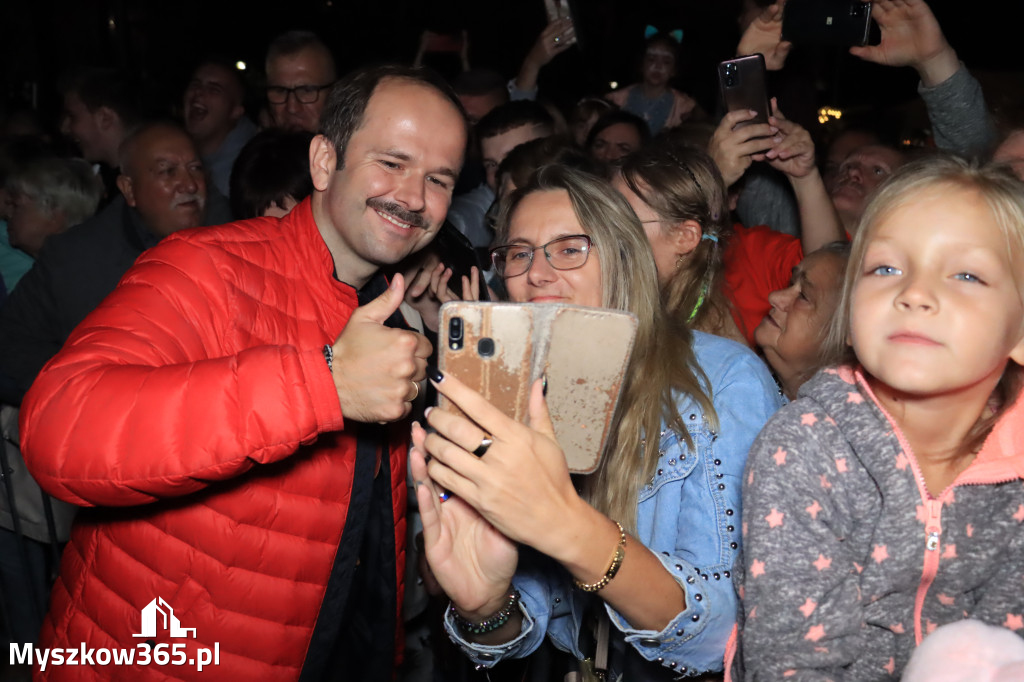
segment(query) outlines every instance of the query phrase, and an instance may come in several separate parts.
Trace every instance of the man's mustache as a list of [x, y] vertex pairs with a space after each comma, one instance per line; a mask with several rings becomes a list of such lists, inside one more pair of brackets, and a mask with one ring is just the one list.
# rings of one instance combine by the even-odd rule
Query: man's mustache
[[184, 204], [195, 201], [199, 205], [200, 209], [204, 208], [205, 202], [205, 198], [198, 193], [182, 193], [174, 196], [170, 208], [175, 209]]
[[400, 221], [419, 228], [427, 228], [427, 222], [423, 215], [419, 213], [409, 211], [394, 202], [376, 198], [370, 198], [365, 201], [367, 205], [377, 211], [392, 215]]

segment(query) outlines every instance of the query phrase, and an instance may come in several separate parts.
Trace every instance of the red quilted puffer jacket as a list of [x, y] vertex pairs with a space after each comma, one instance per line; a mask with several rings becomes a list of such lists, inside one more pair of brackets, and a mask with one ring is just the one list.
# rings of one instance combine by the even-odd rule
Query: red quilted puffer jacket
[[[282, 220], [260, 219], [178, 233], [143, 255], [112, 294], [75, 331], [62, 351], [44, 369], [23, 403], [21, 428], [26, 462], [41, 486], [56, 497], [88, 507], [79, 517], [66, 550], [39, 646], [95, 649], [184, 644], [187, 659], [197, 658], [196, 648], [218, 648], [220, 663], [200, 673], [192, 666], [47, 666], [46, 680], [153, 679], [298, 680], [312, 640], [328, 647], [359, 551], [357, 536], [342, 530], [366, 513], [360, 503], [381, 461], [388, 463], [394, 537], [382, 541], [394, 548], [395, 614], [382, 614], [389, 628], [400, 620], [405, 527], [405, 475], [407, 428], [392, 426], [384, 443], [353, 432], [369, 428], [353, 423], [346, 427], [321, 348], [336, 339], [357, 304], [357, 292], [332, 278], [333, 260], [317, 231], [308, 199]], [[155, 637], [145, 637], [140, 610], [157, 597], [164, 599], [183, 628], [195, 628], [194, 636], [174, 637], [160, 627]]]

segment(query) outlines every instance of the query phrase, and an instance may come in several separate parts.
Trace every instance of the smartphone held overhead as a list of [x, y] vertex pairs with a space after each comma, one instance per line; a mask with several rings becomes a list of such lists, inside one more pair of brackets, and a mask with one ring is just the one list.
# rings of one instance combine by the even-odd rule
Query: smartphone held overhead
[[769, 123], [770, 106], [766, 81], [766, 69], [764, 57], [760, 53], [723, 61], [718, 66], [719, 87], [726, 112], [749, 110], [757, 112], [757, 117], [738, 123], [737, 127], [758, 123]]
[[[479, 392], [512, 420], [528, 423], [528, 402], [532, 383], [543, 376], [546, 380], [546, 400], [557, 440], [573, 473], [592, 473], [599, 464], [616, 416], [619, 394], [632, 351], [637, 321], [631, 313], [563, 304], [521, 304], [454, 301], [442, 305], [439, 335], [439, 365], [444, 373], [453, 375]], [[450, 411], [459, 411], [441, 395], [439, 406]]]
[[867, 45], [871, 40], [872, 33], [871, 14], [871, 3], [858, 0], [788, 0], [783, 11], [782, 38], [797, 45], [829, 45], [846, 47]]

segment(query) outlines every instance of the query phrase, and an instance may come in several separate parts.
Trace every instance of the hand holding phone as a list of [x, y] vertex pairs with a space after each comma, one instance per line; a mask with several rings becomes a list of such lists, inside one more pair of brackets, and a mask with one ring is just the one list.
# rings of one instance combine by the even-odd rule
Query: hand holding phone
[[[619, 391], [628, 365], [636, 329], [636, 317], [626, 312], [560, 304], [534, 304], [451, 302], [442, 306], [439, 342], [440, 368], [473, 388], [506, 415], [519, 422], [527, 422], [530, 387], [537, 378], [547, 378], [546, 402], [556, 437], [572, 473], [590, 473], [597, 468], [615, 420]], [[442, 396], [440, 406], [450, 411], [459, 411]]]
[[961, 66], [956, 53], [946, 39], [936, 18], [924, 0], [876, 0], [872, 4], [871, 15], [872, 23], [879, 28], [879, 41], [869, 40], [869, 45], [851, 47], [850, 53], [862, 59], [887, 66], [909, 66], [915, 69], [926, 87], [933, 87], [951, 77]]
[[753, 124], [768, 124], [770, 112], [766, 81], [766, 69], [763, 55], [759, 53], [720, 62], [718, 66], [719, 87], [726, 112], [731, 112], [748, 110], [756, 112], [756, 116], [739, 121], [735, 127], [740, 127]]
[[726, 114], [719, 123], [708, 145], [708, 153], [712, 158], [721, 173], [726, 186], [730, 186], [739, 180], [754, 160], [762, 160], [762, 154], [771, 147], [771, 136], [778, 132], [777, 128], [769, 124], [757, 124], [739, 125], [754, 118], [756, 114], [748, 110], [737, 110]]

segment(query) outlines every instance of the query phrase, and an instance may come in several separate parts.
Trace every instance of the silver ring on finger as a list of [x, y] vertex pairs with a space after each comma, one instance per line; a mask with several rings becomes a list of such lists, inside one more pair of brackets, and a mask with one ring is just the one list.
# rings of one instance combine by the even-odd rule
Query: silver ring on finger
[[555, 36], [554, 38], [554, 42], [555, 44], [559, 44], [561, 41], [561, 36]]
[[479, 457], [484, 456], [493, 442], [492, 438], [487, 434], [485, 434], [480, 443], [471, 453]]

